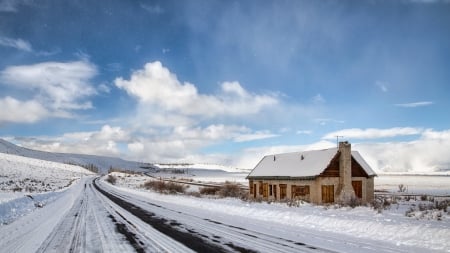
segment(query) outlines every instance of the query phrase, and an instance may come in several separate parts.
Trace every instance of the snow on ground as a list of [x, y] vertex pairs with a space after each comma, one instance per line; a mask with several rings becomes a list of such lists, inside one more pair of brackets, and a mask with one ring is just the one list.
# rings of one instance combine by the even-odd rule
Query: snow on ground
[[[399, 201], [391, 205], [387, 209], [380, 212], [371, 207], [363, 206], [354, 208], [333, 206], [316, 206], [304, 203], [297, 207], [290, 207], [284, 203], [265, 203], [247, 202], [231, 198], [219, 199], [203, 197], [199, 198], [181, 195], [164, 195], [145, 190], [139, 187], [142, 181], [146, 181], [148, 177], [139, 179], [138, 175], [131, 177], [121, 177], [117, 183], [121, 190], [128, 191], [161, 203], [177, 206], [177, 210], [184, 209], [190, 212], [198, 212], [200, 216], [209, 214], [214, 217], [226, 217], [224, 222], [230, 223], [235, 219], [248, 224], [238, 224], [242, 227], [252, 226], [256, 223], [262, 225], [270, 222], [272, 229], [280, 231], [287, 227], [294, 230], [310, 230], [327, 233], [335, 233], [352, 237], [359, 241], [370, 240], [378, 240], [382, 243], [387, 242], [400, 247], [405, 246], [416, 247], [446, 252], [450, 252], [450, 216], [448, 211], [426, 211], [430, 215], [424, 215], [424, 212], [415, 213], [411, 211], [409, 216], [405, 216], [409, 210], [420, 205], [434, 205], [428, 201]], [[437, 212], [439, 212], [439, 221], [437, 217]]]
[[81, 167], [19, 156], [0, 153], [0, 224], [6, 224], [11, 222], [16, 219], [33, 211], [37, 208], [55, 200], [70, 186], [82, 176], [94, 174]]
[[400, 184], [405, 185], [406, 193], [417, 194], [423, 194], [446, 195], [450, 195], [450, 176], [440, 175], [380, 175], [375, 178], [375, 188], [378, 190], [385, 190], [391, 192], [398, 192]]
[[73, 180], [77, 179], [84, 175], [93, 174], [82, 167], [71, 165], [47, 161], [7, 154], [0, 153], [0, 191], [5, 192], [45, 192], [63, 189], [71, 184]]

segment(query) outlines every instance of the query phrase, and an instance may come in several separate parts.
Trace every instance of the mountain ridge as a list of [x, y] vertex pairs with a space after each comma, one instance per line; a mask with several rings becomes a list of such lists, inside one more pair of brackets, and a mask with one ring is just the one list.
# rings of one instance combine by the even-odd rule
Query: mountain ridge
[[[62, 163], [69, 163], [79, 165], [94, 165], [99, 169], [99, 173], [104, 174], [108, 172], [111, 167], [123, 169], [127, 170], [140, 171], [144, 171], [141, 167], [144, 164], [137, 162], [124, 160], [120, 158], [114, 157], [91, 155], [84, 154], [62, 153], [57, 153], [35, 150], [23, 147], [18, 146], [12, 143], [0, 138], [0, 153], [10, 154], [32, 158]], [[145, 166], [150, 167], [154, 165], [145, 164]]]

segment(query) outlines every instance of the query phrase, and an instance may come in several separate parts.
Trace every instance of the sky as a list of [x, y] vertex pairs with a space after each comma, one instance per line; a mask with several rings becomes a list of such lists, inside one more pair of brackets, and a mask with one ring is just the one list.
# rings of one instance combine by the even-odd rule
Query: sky
[[450, 170], [450, 98], [450, 1], [427, 0], [307, 1], [225, 1], [203, 0], [179, 1], [119, 1], [0, 0], [0, 137], [19, 145], [40, 150], [114, 156], [130, 160], [157, 163], [183, 162], [219, 164], [251, 169], [265, 155], [269, 154], [335, 147], [337, 140], [350, 141], [376, 171], [436, 172]]

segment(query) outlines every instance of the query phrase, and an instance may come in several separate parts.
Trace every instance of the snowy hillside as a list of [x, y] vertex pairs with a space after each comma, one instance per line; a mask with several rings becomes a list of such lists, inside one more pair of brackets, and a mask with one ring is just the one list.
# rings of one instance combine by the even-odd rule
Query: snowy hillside
[[0, 153], [0, 192], [25, 192], [29, 193], [36, 192], [45, 192], [59, 190], [68, 186], [75, 180], [82, 176], [94, 174], [93, 173], [81, 167], [77, 166], [41, 160], [13, 155]]
[[89, 155], [78, 154], [58, 153], [53, 153], [41, 151], [33, 150], [17, 146], [13, 144], [2, 139], [0, 139], [0, 153], [12, 154], [26, 157], [62, 163], [67, 163], [83, 165], [88, 165], [92, 164], [99, 168], [99, 173], [106, 173], [110, 167], [119, 168], [129, 170], [140, 170], [141, 163], [136, 162], [128, 161], [118, 158], [101, 156]]
[[77, 166], [36, 159], [8, 154], [0, 153], [0, 224], [7, 224], [18, 218], [31, 212], [37, 208], [55, 200], [82, 177], [94, 174], [93, 173], [81, 167]]

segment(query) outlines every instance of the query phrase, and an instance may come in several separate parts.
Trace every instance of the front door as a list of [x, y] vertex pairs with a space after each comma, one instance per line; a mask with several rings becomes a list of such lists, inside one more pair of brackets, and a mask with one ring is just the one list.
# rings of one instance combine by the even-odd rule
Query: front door
[[362, 199], [362, 181], [352, 181], [352, 185], [356, 196], [357, 197], [361, 199]]
[[333, 203], [334, 201], [334, 185], [322, 185], [322, 203]]

